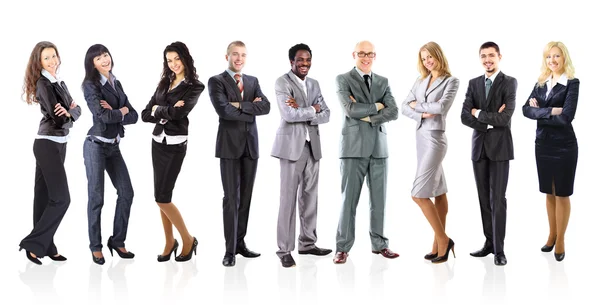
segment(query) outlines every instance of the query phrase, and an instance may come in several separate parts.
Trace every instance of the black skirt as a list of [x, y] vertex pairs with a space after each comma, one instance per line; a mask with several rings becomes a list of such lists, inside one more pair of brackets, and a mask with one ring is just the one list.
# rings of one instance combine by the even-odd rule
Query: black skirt
[[152, 160], [154, 172], [154, 195], [157, 203], [169, 203], [171, 202], [173, 190], [178, 176], [180, 172], [187, 149], [187, 141], [181, 144], [171, 145], [162, 144], [152, 140]]
[[[578, 146], [576, 140], [565, 142], [561, 142], [536, 140], [535, 151], [539, 185], [540, 192], [548, 194], [553, 194], [562, 198], [573, 195], [575, 174], [577, 165], [578, 155]], [[554, 194], [551, 186], [554, 182]]]

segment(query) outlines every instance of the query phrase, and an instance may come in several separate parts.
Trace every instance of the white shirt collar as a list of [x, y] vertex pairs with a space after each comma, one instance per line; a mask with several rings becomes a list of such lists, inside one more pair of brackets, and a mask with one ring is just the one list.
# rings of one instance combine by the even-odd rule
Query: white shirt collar
[[[568, 80], [566, 73], [563, 73], [560, 77], [557, 82], [558, 83], [566, 87]], [[552, 74], [546, 79], [546, 83], [551, 82], [552, 80]], [[551, 87], [551, 83], [550, 86], [548, 87]]]
[[486, 79], [490, 79], [492, 82], [493, 83], [498, 74], [499, 74], [500, 70], [497, 70], [496, 72], [489, 77], [488, 78], [486, 74], [485, 77], [484, 81]]
[[42, 69], [41, 74], [45, 77], [51, 81], [51, 83], [55, 83], [61, 80], [58, 75], [58, 73], [55, 79], [54, 75], [53, 77], [51, 73], [44, 69]]

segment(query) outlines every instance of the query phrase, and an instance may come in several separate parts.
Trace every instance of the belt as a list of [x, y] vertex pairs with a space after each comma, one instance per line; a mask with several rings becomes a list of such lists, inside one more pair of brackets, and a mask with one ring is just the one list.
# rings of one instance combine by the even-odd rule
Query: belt
[[115, 138], [115, 141], [111, 143], [104, 142], [92, 137], [87, 137], [87, 141], [88, 140], [95, 143], [105, 146], [114, 146], [119, 144]]

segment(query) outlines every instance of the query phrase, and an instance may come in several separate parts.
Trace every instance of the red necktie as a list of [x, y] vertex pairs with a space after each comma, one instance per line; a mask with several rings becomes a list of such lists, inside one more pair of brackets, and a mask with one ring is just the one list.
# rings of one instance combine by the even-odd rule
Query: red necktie
[[241, 94], [243, 91], [243, 83], [241, 81], [241, 75], [236, 73], [234, 76], [235, 82], [236, 80], [236, 84], [238, 87]]

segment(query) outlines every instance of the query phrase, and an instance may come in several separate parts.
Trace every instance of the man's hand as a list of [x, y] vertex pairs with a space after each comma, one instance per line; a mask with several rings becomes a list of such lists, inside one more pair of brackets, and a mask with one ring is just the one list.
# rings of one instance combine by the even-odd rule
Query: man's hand
[[502, 113], [506, 107], [506, 105], [504, 104], [499, 108], [498, 113]]
[[262, 98], [261, 97], [257, 97], [252, 101], [254, 102], [258, 102], [262, 101]]
[[413, 109], [417, 108], [416, 107], [416, 101], [413, 101], [408, 104], [410, 108], [411, 107]]
[[476, 116], [476, 114], [477, 110], [478, 110], [480, 109], [472, 108], [471, 112], [472, 116]]
[[359, 120], [366, 122], [371, 122], [370, 117], [371, 116], [367, 116], [367, 117], [362, 118]]
[[316, 110], [316, 113], [319, 113], [321, 110], [321, 106], [319, 104], [315, 104], [311, 106]]
[[290, 96], [288, 96], [288, 100], [286, 100], [286, 105], [295, 109], [297, 109], [299, 107], [294, 98]]
[[234, 107], [238, 109], [240, 108], [240, 103], [238, 102], [230, 102], [230, 104]]

